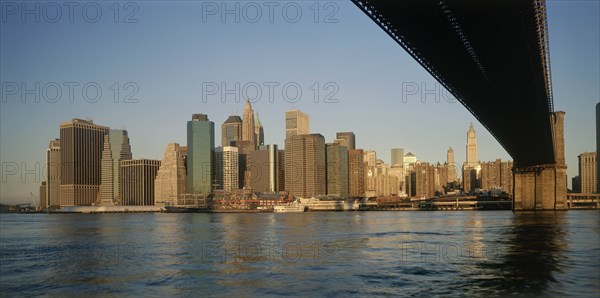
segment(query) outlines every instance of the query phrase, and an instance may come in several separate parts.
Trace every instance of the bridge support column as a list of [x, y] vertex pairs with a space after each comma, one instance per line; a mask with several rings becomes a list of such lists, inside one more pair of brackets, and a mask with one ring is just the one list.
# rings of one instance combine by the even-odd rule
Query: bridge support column
[[523, 167], [517, 166], [513, 167], [513, 211], [538, 210], [560, 210], [567, 209], [567, 203], [566, 198], [567, 190], [566, 165], [564, 155], [564, 112], [556, 112], [551, 114], [551, 125], [553, 136], [553, 141], [555, 160], [554, 164], [539, 165], [527, 166]]

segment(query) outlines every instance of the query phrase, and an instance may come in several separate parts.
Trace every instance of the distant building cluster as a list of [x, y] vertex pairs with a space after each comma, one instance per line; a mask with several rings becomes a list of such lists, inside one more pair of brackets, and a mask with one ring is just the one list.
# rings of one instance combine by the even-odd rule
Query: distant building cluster
[[[265, 132], [258, 115], [247, 100], [242, 117], [232, 114], [221, 125], [221, 146], [215, 145], [215, 125], [206, 114], [193, 114], [187, 125], [187, 146], [175, 143], [167, 144], [162, 160], [133, 159], [128, 132], [94, 124], [92, 120], [74, 119], [60, 124], [60, 138], [51, 141], [46, 151], [47, 180], [40, 187], [40, 200], [42, 208], [59, 208], [69, 206], [109, 205], [142, 206], [161, 204], [178, 206], [189, 204], [190, 200], [222, 197], [226, 194], [261, 193], [260, 197], [269, 197], [269, 193], [304, 198], [323, 196], [343, 198], [387, 197], [393, 196], [428, 199], [437, 196], [482, 193], [492, 196], [508, 195], [512, 188], [512, 161], [480, 162], [477, 158], [476, 133], [472, 123], [467, 132], [466, 161], [461, 167], [454, 162], [454, 149], [448, 148], [446, 163], [430, 163], [419, 161], [415, 155], [400, 148], [392, 148], [390, 165], [378, 158], [375, 151], [356, 148], [356, 135], [352, 132], [338, 132], [332, 142], [327, 142], [324, 136], [310, 131], [310, 116], [298, 110], [287, 111], [285, 115], [285, 141], [283, 150], [277, 144], [265, 144]], [[595, 154], [593, 159], [582, 158], [580, 163], [595, 164]], [[585, 179], [585, 188], [591, 182]], [[588, 166], [585, 173], [593, 170]]]
[[572, 185], [571, 192], [576, 193], [587, 194], [600, 193], [600, 158], [598, 158], [598, 152], [600, 152], [600, 103], [596, 103], [596, 152], [584, 152], [578, 155], [578, 175], [577, 175], [571, 179]]
[[597, 152], [583, 152], [578, 157], [578, 175], [572, 178], [572, 192], [590, 194], [598, 192], [597, 179]]

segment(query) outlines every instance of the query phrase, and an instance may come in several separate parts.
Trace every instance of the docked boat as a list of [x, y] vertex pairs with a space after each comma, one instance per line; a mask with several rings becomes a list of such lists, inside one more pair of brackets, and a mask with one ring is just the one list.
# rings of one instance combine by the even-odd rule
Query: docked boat
[[301, 202], [305, 204], [308, 211], [351, 211], [359, 209], [359, 204], [358, 200], [346, 200], [339, 198], [322, 197], [318, 198], [313, 197], [311, 198], [301, 199]]
[[276, 213], [281, 213], [300, 212], [304, 212], [305, 210], [305, 204], [302, 203], [298, 201], [295, 201], [290, 203], [279, 205], [277, 205], [273, 206], [273, 211]]

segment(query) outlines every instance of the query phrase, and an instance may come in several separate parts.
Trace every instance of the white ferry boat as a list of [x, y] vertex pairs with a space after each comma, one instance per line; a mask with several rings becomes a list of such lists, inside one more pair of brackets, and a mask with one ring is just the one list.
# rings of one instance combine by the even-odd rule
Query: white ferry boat
[[358, 200], [329, 199], [321, 199], [313, 197], [309, 198], [300, 198], [301, 202], [305, 204], [309, 212], [310, 211], [351, 211], [359, 209], [359, 204]]
[[302, 203], [298, 201], [295, 201], [290, 203], [279, 205], [277, 205], [273, 206], [273, 210], [275, 213], [279, 213], [300, 212], [304, 212], [305, 210], [305, 204]]

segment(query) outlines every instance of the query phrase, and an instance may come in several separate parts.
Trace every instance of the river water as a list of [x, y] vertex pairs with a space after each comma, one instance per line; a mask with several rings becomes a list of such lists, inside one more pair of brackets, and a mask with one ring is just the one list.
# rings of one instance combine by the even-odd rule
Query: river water
[[273, 296], [288, 295], [311, 296], [360, 296], [383, 295], [406, 296], [504, 296], [509, 295], [582, 296], [597, 297], [600, 293], [600, 211], [586, 211], [515, 213], [508, 211], [440, 211], [432, 212], [337, 212], [238, 214], [0, 214], [0, 293], [4, 296], [42, 295], [61, 296], [99, 295], [120, 296]]

